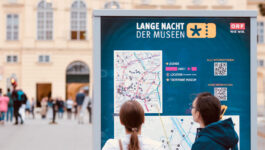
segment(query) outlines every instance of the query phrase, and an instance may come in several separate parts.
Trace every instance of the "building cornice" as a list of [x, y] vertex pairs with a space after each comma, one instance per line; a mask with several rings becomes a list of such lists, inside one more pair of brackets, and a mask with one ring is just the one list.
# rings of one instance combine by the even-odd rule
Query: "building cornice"
[[208, 6], [206, 5], [188, 5], [187, 8], [190, 9], [208, 9]]
[[23, 8], [24, 6], [24, 4], [19, 3], [11, 4], [5, 3], [4, 5], [3, 3], [3, 8]]
[[224, 10], [233, 9], [233, 6], [229, 5], [215, 5], [211, 7], [214, 9], [219, 9]]
[[161, 9], [181, 9], [183, 7], [180, 5], [161, 5], [161, 7], [160, 5]]
[[248, 0], [247, 5], [257, 5], [261, 3], [265, 3], [265, 1], [249, 1]]
[[137, 4], [133, 6], [135, 9], [157, 9], [158, 7], [158, 5], [143, 5]]

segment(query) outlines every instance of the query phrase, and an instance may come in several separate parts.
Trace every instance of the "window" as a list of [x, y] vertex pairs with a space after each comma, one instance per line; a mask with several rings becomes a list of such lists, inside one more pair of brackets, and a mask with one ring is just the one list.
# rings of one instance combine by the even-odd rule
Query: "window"
[[43, 0], [38, 4], [37, 13], [37, 39], [40, 40], [52, 40], [53, 38], [53, 14], [52, 3], [48, 3]]
[[202, 2], [202, 0], [192, 0], [192, 3], [196, 5], [200, 5]]
[[168, 5], [172, 5], [176, 4], [176, 0], [166, 0]]
[[8, 55], [6, 58], [6, 62], [9, 63], [17, 63], [18, 61], [18, 56], [16, 55]]
[[264, 60], [260, 60], [262, 59], [258, 60], [258, 67], [264, 67]]
[[50, 61], [50, 56], [48, 55], [39, 55], [38, 62], [41, 63], [49, 63]]
[[86, 17], [87, 18], [86, 4], [82, 1], [81, 0], [78, 0], [74, 1], [71, 7], [71, 40], [86, 40], [86, 35], [87, 21]]
[[19, 20], [19, 16], [16, 14], [7, 14], [6, 33], [6, 39], [9, 40], [18, 40]]
[[110, 1], [112, 2], [107, 2], [104, 6], [105, 9], [120, 9], [120, 4], [116, 1]]
[[17, 62], [18, 61], [17, 56], [13, 56], [13, 62]]
[[141, 0], [141, 1], [143, 5], [147, 5], [151, 3], [151, 0]]
[[227, 4], [227, 0], [217, 0], [218, 2], [218, 4], [223, 5]]
[[257, 42], [260, 43], [264, 43], [264, 22], [258, 21], [257, 24], [257, 31], [258, 29], [257, 34]]
[[8, 0], [9, 3], [16, 3], [18, 1], [16, 0]]

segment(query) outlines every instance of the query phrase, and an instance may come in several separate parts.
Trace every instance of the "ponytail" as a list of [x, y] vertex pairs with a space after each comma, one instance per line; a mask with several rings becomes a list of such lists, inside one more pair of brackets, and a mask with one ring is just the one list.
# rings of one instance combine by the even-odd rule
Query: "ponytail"
[[134, 100], [131, 100], [126, 102], [121, 106], [120, 113], [120, 121], [125, 127], [126, 131], [127, 131], [131, 134], [130, 141], [128, 145], [128, 150], [140, 150], [140, 143], [138, 137], [138, 132], [140, 132], [142, 124], [144, 123], [145, 116], [144, 115], [144, 110], [140, 103]]
[[132, 132], [129, 145], [128, 146], [128, 150], [140, 150], [138, 137], [137, 128], [132, 128]]

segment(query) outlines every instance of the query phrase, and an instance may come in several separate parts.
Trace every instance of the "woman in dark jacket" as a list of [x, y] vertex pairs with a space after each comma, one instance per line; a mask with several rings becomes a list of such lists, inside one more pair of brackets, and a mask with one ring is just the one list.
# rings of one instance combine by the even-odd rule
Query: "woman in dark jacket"
[[220, 122], [221, 109], [221, 105], [219, 100], [214, 96], [210, 93], [202, 93], [197, 96], [192, 105], [192, 114], [194, 121], [200, 124], [200, 129], [198, 129], [198, 130], [195, 142], [192, 147], [192, 150], [238, 150], [238, 136], [235, 130], [234, 129], [234, 124], [231, 118], [221, 121]]

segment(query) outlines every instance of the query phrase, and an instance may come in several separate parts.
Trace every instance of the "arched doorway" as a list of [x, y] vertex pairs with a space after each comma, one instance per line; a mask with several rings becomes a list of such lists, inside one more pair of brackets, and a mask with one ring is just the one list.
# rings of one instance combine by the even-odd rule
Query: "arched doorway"
[[86, 86], [90, 86], [89, 85], [90, 72], [88, 67], [84, 62], [78, 61], [74, 61], [76, 62], [73, 62], [69, 65], [68, 66], [66, 72], [66, 99], [70, 98], [74, 100], [75, 100], [75, 96], [80, 90], [81, 89]]

